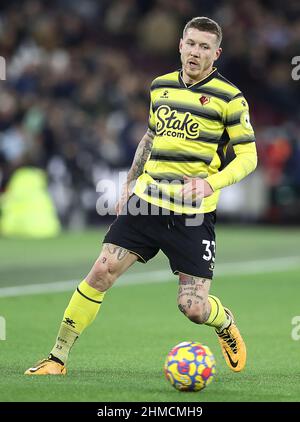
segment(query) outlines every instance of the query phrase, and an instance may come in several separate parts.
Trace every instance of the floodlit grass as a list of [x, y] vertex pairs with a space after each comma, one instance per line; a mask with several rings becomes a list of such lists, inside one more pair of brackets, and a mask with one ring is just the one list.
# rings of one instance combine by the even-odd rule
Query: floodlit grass
[[[222, 357], [214, 330], [205, 326], [197, 326], [186, 319], [177, 309], [176, 301], [177, 289], [176, 278], [171, 274], [160, 282], [137, 285], [122, 285], [122, 281], [108, 292], [96, 321], [84, 332], [72, 351], [66, 377], [25, 377], [23, 371], [50, 352], [64, 311], [72, 292], [45, 294], [0, 298], [0, 315], [5, 317], [7, 326], [6, 341], [0, 341], [1, 361], [0, 401], [43, 401], [146, 402], [273, 401], [300, 401], [300, 385], [299, 342], [292, 340], [292, 317], [299, 314], [300, 280], [299, 230], [252, 228], [219, 228], [218, 233], [217, 263], [235, 263], [299, 255], [299, 266], [257, 274], [218, 275], [213, 283], [211, 292], [220, 297], [223, 303], [233, 311], [248, 348], [248, 360], [246, 369], [241, 373], [231, 373]], [[66, 233], [55, 239], [39, 241], [0, 239], [0, 287], [45, 283], [82, 278], [90, 268], [99, 251], [104, 231], [90, 231], [82, 233]], [[175, 344], [187, 340], [201, 341], [210, 347], [217, 360], [217, 373], [214, 381], [201, 393], [181, 393], [172, 388], [164, 378], [163, 363], [168, 352]], [[147, 265], [136, 264], [128, 274], [145, 272], [149, 278], [149, 271], [168, 269], [167, 259], [160, 255]]]

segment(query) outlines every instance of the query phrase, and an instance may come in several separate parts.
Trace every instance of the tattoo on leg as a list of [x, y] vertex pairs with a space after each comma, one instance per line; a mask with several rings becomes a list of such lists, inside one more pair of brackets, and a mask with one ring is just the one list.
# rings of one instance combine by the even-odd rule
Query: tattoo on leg
[[178, 307], [181, 312], [185, 315], [186, 315], [186, 310], [184, 305], [180, 304], [178, 304]]
[[106, 256], [105, 258], [104, 256], [101, 261], [103, 263], [105, 263], [107, 260]]
[[179, 288], [183, 288], [183, 290], [188, 290], [188, 289], [197, 291], [202, 290], [208, 290], [209, 288], [209, 283], [212, 281], [209, 279], [196, 277], [184, 274], [181, 273], [179, 277]]
[[110, 244], [105, 244], [105, 249], [111, 254], [115, 254], [116, 250], [117, 250], [118, 246], [117, 246]]
[[103, 250], [104, 250], [110, 253], [112, 252], [112, 246], [109, 244], [104, 244], [103, 246]]
[[117, 252], [117, 259], [120, 261], [126, 257], [128, 255], [129, 251], [126, 249], [115, 245], [109, 244], [105, 244], [104, 246], [107, 251], [111, 254], [116, 254]]
[[184, 277], [180, 277], [179, 281], [180, 283], [180, 285], [195, 285], [195, 279], [194, 281], [193, 277], [189, 277], [185, 278]]
[[207, 281], [211, 281], [209, 280], [204, 278], [200, 278], [184, 274], [181, 273], [179, 277], [179, 281], [180, 285], [195, 285], [197, 281], [198, 282], [200, 282], [203, 286]]
[[183, 274], [180, 274], [179, 280], [178, 299], [177, 299], [180, 304], [178, 306], [181, 312], [187, 316], [192, 308], [198, 308], [202, 318], [206, 321], [209, 317], [209, 313], [206, 308], [207, 308], [207, 296], [210, 285], [211, 280], [203, 278], [195, 277]]
[[184, 292], [180, 293], [179, 291], [178, 298], [180, 299], [184, 297], [185, 296], [189, 298], [196, 299], [201, 300], [199, 301], [204, 301], [204, 300], [203, 296], [198, 295], [195, 291], [191, 291], [193, 292]]
[[119, 248], [118, 252], [117, 253], [117, 257], [119, 261], [123, 259], [124, 258], [128, 255], [129, 251], [123, 248]]

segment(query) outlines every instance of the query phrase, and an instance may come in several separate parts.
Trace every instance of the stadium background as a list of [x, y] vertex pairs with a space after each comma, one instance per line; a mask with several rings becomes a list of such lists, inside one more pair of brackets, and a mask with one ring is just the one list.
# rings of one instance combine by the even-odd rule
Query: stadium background
[[[0, 3], [0, 55], [6, 59], [6, 81], [0, 81], [0, 173], [2, 224], [5, 213], [5, 202], [12, 178], [21, 169], [42, 169], [47, 174], [48, 188], [64, 231], [50, 239], [29, 239], [0, 235], [0, 314], [6, 320], [6, 340], [0, 342], [3, 351], [1, 361], [2, 374], [0, 400], [5, 401], [144, 401], [197, 401], [199, 396], [180, 395], [164, 383], [161, 367], [165, 355], [174, 344], [193, 337], [207, 343], [216, 355], [218, 366], [217, 380], [200, 396], [202, 401], [299, 401], [299, 385], [285, 377], [287, 372], [299, 379], [299, 344], [291, 320], [299, 313], [300, 241], [300, 81], [292, 78], [292, 58], [300, 55], [300, 3], [296, 0], [201, 1], [185, 0], [63, 0], [51, 1], [26, 0]], [[22, 371], [51, 348], [64, 307], [77, 280], [86, 273], [98, 253], [103, 235], [110, 220], [96, 214], [97, 182], [104, 178], [114, 180], [130, 166], [137, 144], [145, 132], [148, 115], [148, 90], [151, 80], [158, 75], [180, 67], [177, 44], [185, 21], [200, 14], [212, 17], [222, 25], [224, 37], [223, 54], [217, 64], [219, 71], [241, 89], [248, 100], [257, 140], [259, 166], [255, 173], [238, 185], [225, 189], [222, 195], [219, 211], [217, 270], [213, 291], [234, 309], [248, 345], [249, 361], [247, 372], [238, 375], [229, 373], [222, 360], [214, 334], [206, 327], [200, 328], [188, 322], [176, 310], [176, 280], [168, 270], [168, 264], [162, 255], [146, 266], [137, 265], [126, 275], [108, 295], [100, 316], [75, 347], [70, 362], [70, 376], [63, 380], [24, 379]], [[32, 188], [28, 183], [22, 193], [22, 200], [32, 200]]]

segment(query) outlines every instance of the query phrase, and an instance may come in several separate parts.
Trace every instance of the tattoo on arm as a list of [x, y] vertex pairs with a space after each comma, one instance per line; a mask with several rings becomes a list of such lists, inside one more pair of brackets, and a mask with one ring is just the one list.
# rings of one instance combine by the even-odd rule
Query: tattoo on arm
[[149, 128], [145, 135], [144, 135], [137, 148], [132, 165], [128, 173], [127, 180], [127, 184], [135, 180], [142, 174], [144, 166], [150, 154], [152, 147], [153, 141], [155, 134]]

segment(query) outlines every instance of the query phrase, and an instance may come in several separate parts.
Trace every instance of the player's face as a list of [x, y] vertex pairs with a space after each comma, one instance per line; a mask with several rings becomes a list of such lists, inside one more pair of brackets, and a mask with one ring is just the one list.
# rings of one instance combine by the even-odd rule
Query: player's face
[[185, 33], [179, 44], [179, 50], [181, 54], [181, 59], [183, 71], [183, 74], [186, 80], [192, 83], [200, 80], [208, 74], [212, 68], [214, 61], [217, 60], [220, 55], [222, 50], [217, 43], [217, 36], [212, 33], [201, 31], [195, 28], [189, 28]]

